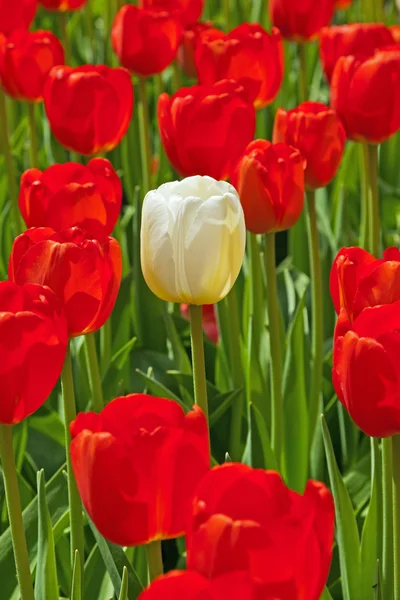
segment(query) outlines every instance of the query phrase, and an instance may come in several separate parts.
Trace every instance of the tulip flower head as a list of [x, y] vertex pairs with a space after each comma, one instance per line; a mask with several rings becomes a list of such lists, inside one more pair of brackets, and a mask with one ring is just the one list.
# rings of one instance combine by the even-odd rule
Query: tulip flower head
[[56, 384], [61, 372], [66, 352], [68, 341], [67, 321], [60, 302], [49, 288], [34, 284], [16, 285], [15, 283], [2, 281], [0, 287], [0, 423], [11, 425], [19, 422], [33, 413], [45, 402]]
[[306, 161], [305, 182], [307, 188], [313, 190], [317, 188], [326, 186], [335, 176], [343, 156], [346, 139], [346, 132], [340, 120], [333, 109], [319, 102], [305, 102], [291, 110], [278, 109], [275, 118], [273, 137], [275, 143], [284, 142], [298, 149]]
[[299, 42], [307, 42], [317, 38], [322, 28], [328, 25], [333, 17], [335, 6], [335, 0], [270, 0], [269, 5], [270, 15], [273, 25], [279, 29], [285, 39], [292, 40]]
[[173, 62], [176, 56], [183, 32], [182, 24], [177, 13], [171, 13], [163, 11], [142, 9], [132, 5], [124, 5], [117, 14], [113, 24], [111, 37], [113, 48], [121, 64], [132, 72], [143, 77], [160, 73]]
[[179, 47], [177, 56], [177, 60], [184, 73], [189, 77], [196, 78], [198, 75], [195, 63], [195, 53], [201, 34], [209, 30], [213, 29], [212, 22], [197, 22], [185, 28], [183, 33], [181, 45]]
[[200, 408], [196, 406], [185, 415], [181, 407], [174, 401], [141, 394], [134, 394], [111, 401], [100, 413], [80, 413], [71, 426], [71, 459], [78, 487], [84, 506], [100, 533], [115, 544], [132, 546], [184, 535], [186, 527], [186, 518], [195, 487], [209, 469], [210, 460], [207, 421]]
[[141, 262], [143, 274], [147, 284], [154, 294], [166, 301], [199, 305], [216, 303], [226, 296], [232, 287], [240, 271], [244, 256], [245, 244], [245, 226], [243, 212], [237, 192], [229, 183], [214, 180], [210, 177], [193, 176], [183, 180], [164, 184], [156, 190], [150, 191], [144, 199], [141, 230]]
[[305, 163], [298, 150], [286, 144], [272, 144], [265, 140], [255, 140], [249, 144], [237, 166], [231, 181], [238, 191], [244, 212], [247, 229], [253, 233], [270, 233], [288, 229], [296, 223], [302, 212], [304, 201], [304, 173]]
[[119, 177], [108, 160], [103, 158], [95, 158], [88, 162], [87, 166], [76, 163], [68, 163], [50, 166], [47, 170], [43, 172], [37, 169], [30, 169], [22, 175], [19, 198], [19, 205], [24, 221], [28, 227], [50, 227], [57, 231], [62, 231], [71, 227], [78, 226], [90, 232], [97, 238], [101, 240], [111, 234], [118, 218], [122, 202], [122, 187]]
[[64, 64], [64, 53], [62, 45], [55, 35], [49, 31], [40, 31], [30, 32], [26, 30], [20, 29], [13, 32], [7, 37], [0, 33], [0, 82], [7, 93], [15, 99], [38, 102], [43, 99], [45, 81], [51, 69], [55, 66]]
[[97, 66], [87, 65], [75, 68], [67, 66], [54, 67], [50, 72], [44, 90], [44, 101], [46, 113], [53, 133], [60, 143], [71, 150], [88, 155], [109, 151], [117, 146], [127, 131], [133, 110], [133, 88], [129, 72], [122, 68], [112, 68], [102, 65]]
[[158, 121], [161, 138], [167, 155], [173, 167], [184, 177], [195, 175], [208, 175], [218, 180], [227, 179], [231, 174], [236, 164], [247, 145], [254, 138], [255, 126], [255, 110], [243, 86], [232, 80], [224, 80], [209, 86], [201, 85], [181, 89], [170, 98], [166, 93], [160, 95], [158, 103]]
[[6, 35], [10, 34], [13, 30], [20, 29], [27, 29], [33, 20], [37, 11], [38, 0], [0, 0], [0, 32]]
[[146, 9], [150, 9], [169, 12], [178, 12], [180, 20], [185, 27], [196, 23], [200, 18], [204, 8], [205, 0], [139, 0], [139, 5]]
[[274, 100], [280, 88], [282, 82], [284, 69], [284, 54], [281, 33], [274, 27], [270, 35], [258, 24], [243, 23], [227, 34], [218, 30], [212, 29], [201, 34], [196, 48], [195, 61], [200, 84], [209, 85], [224, 79], [233, 79], [243, 86], [248, 92], [257, 110], [266, 106]]
[[113, 308], [118, 294], [122, 273], [121, 249], [115, 238], [106, 238], [102, 243], [79, 228], [75, 227], [61, 232], [56, 232], [50, 228], [31, 228], [14, 240], [9, 265], [9, 279], [21, 285], [25, 283], [38, 283], [49, 286], [62, 302], [68, 322], [69, 336], [72, 337], [93, 332], [99, 329], [109, 317]]
[[89, 0], [39, 0], [42, 5], [48, 10], [53, 11], [65, 12], [68, 11], [74, 11], [82, 8]]

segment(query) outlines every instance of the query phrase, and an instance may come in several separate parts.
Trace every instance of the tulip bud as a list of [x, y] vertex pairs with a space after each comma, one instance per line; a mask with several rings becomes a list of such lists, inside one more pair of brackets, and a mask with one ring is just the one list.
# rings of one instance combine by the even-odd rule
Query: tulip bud
[[0, 0], [0, 33], [7, 35], [12, 31], [21, 28], [21, 29], [28, 28], [34, 17], [37, 9], [38, 0]]
[[139, 6], [146, 9], [150, 9], [167, 12], [178, 12], [182, 23], [185, 26], [193, 24], [199, 20], [203, 11], [205, 0], [139, 0]]
[[166, 301], [199, 305], [216, 303], [226, 296], [232, 287], [239, 273], [243, 261], [245, 246], [245, 226], [243, 212], [237, 192], [229, 183], [217, 181], [207, 176], [193, 176], [178, 182], [166, 183], [156, 190], [151, 191], [146, 195], [143, 206], [141, 236], [141, 261], [143, 274], [147, 284], [154, 294]]

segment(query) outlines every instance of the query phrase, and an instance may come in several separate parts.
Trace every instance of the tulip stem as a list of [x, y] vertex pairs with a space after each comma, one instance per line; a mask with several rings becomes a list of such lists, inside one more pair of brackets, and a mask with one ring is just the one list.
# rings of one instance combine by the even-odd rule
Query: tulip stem
[[15, 560], [16, 570], [21, 600], [34, 600], [33, 584], [32, 579], [22, 514], [21, 504], [12, 441], [12, 426], [0, 424], [0, 454], [9, 519]]
[[369, 165], [369, 160], [367, 144], [361, 144], [360, 148], [362, 152], [361, 158], [362, 184], [362, 195], [361, 218], [360, 246], [366, 250], [370, 250], [370, 200], [369, 202], [370, 194]]
[[189, 309], [191, 330], [192, 358], [193, 367], [194, 389], [195, 403], [201, 408], [206, 417], [208, 423], [208, 410], [207, 391], [205, 365], [204, 352], [204, 345], [202, 323], [202, 306], [194, 305], [190, 305]]
[[[235, 288], [233, 288], [226, 298], [230, 321], [229, 344], [230, 342], [230, 362], [232, 378], [235, 389], [244, 389], [244, 377], [242, 360], [241, 355], [241, 337], [238, 306]], [[242, 392], [236, 398], [232, 404], [229, 453], [233, 461], [240, 461], [242, 452], [241, 443], [242, 428], [243, 408], [244, 401]]]
[[110, 364], [112, 356], [112, 340], [111, 319], [109, 318], [102, 327], [100, 331], [100, 366], [101, 376], [104, 376]]
[[146, 79], [142, 77], [138, 77], [139, 87], [139, 97], [138, 114], [140, 135], [142, 168], [142, 194], [143, 196], [151, 189], [151, 150], [150, 127], [149, 115], [147, 99], [147, 94]]
[[14, 235], [19, 235], [22, 231], [21, 220], [18, 205], [18, 189], [16, 181], [16, 176], [10, 141], [10, 134], [8, 126], [7, 115], [6, 98], [2, 88], [0, 85], [0, 135], [2, 136], [2, 140], [6, 166], [9, 190], [9, 194], [11, 198], [10, 204], [11, 208], [12, 219], [14, 230]]
[[265, 236], [265, 250], [264, 254], [267, 288], [266, 290], [269, 328], [270, 348], [272, 380], [272, 411], [271, 420], [272, 424], [271, 439], [272, 445], [279, 466], [281, 461], [283, 430], [283, 408], [282, 385], [282, 358], [279, 319], [279, 313], [277, 289], [275, 245], [275, 233], [267, 233]]
[[68, 26], [67, 13], [62, 11], [59, 14], [61, 34], [61, 37], [64, 49], [65, 57], [65, 63], [70, 66], [71, 57], [71, 53], [70, 42], [68, 32]]
[[382, 598], [393, 598], [393, 508], [392, 503], [393, 491], [392, 478], [393, 474], [392, 453], [392, 437], [382, 439], [382, 497], [383, 519], [382, 575]]
[[225, 23], [225, 27], [228, 32], [229, 32], [231, 28], [230, 21], [230, 6], [231, 0], [223, 0], [223, 16]]
[[31, 167], [37, 168], [39, 167], [38, 156], [38, 142], [36, 126], [35, 111], [35, 104], [30, 102], [28, 105], [28, 118], [30, 138], [30, 147]]
[[146, 550], [148, 566], [149, 576], [150, 581], [152, 581], [159, 576], [163, 574], [162, 546], [161, 541], [157, 540], [146, 545]]
[[394, 600], [400, 600], [400, 435], [396, 435], [392, 437], [393, 475], [393, 528], [394, 550]]
[[306, 52], [306, 45], [303, 43], [298, 43], [297, 47], [298, 51], [299, 71], [299, 81], [298, 79], [299, 86], [298, 90], [299, 98], [299, 103], [302, 103], [306, 101], [308, 97], [307, 67]]
[[70, 550], [71, 552], [71, 565], [73, 568], [75, 556], [75, 551], [78, 550], [81, 563], [81, 573], [83, 573], [84, 541], [83, 522], [82, 505], [73, 471], [70, 452], [71, 435], [70, 430], [71, 423], [76, 417], [75, 395], [74, 390], [70, 348], [68, 347], [61, 377], [63, 397], [64, 421], [68, 487], [68, 493], [70, 516], [71, 542]]
[[317, 218], [315, 196], [315, 191], [308, 191], [307, 196], [308, 218], [308, 233], [312, 296], [312, 362], [310, 396], [310, 423], [309, 440], [311, 446], [317, 425], [322, 383], [323, 355], [323, 335], [324, 331], [323, 310], [322, 269], [321, 265], [320, 246], [317, 222]]
[[172, 65], [173, 73], [173, 78], [174, 90], [175, 92], [179, 90], [182, 86], [181, 85], [181, 77], [180, 68], [178, 62], [175, 60]]
[[89, 379], [92, 396], [92, 409], [99, 414], [104, 407], [104, 403], [101, 378], [95, 339], [94, 333], [85, 335], [85, 350], [88, 368]]
[[375, 257], [379, 258], [380, 254], [380, 225], [379, 202], [378, 177], [378, 146], [374, 144], [368, 144], [367, 149], [369, 172], [370, 194], [370, 218], [369, 222], [370, 230], [370, 251]]

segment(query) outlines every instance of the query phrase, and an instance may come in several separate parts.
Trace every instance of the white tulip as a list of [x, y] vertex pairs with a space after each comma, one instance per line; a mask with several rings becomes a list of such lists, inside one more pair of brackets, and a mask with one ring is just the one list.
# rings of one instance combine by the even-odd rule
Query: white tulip
[[149, 191], [143, 202], [141, 233], [141, 262], [143, 274], [147, 284], [154, 294], [166, 301], [200, 305], [216, 303], [226, 296], [231, 289], [240, 271], [244, 256], [246, 235], [244, 215], [238, 194], [233, 186], [223, 181], [217, 181], [207, 176], [193, 176], [183, 180], [163, 184], [157, 190]]

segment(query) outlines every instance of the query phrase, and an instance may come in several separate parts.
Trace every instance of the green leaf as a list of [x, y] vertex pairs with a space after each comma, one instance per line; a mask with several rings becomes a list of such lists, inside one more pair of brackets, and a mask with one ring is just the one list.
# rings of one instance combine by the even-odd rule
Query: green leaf
[[237, 398], [243, 394], [243, 390], [239, 389], [221, 394], [214, 398], [212, 404], [215, 408], [211, 411], [211, 405], [210, 408], [210, 415], [209, 419], [210, 427], [214, 427], [225, 413], [227, 412]]
[[277, 462], [273, 450], [272, 450], [269, 436], [264, 419], [256, 406], [250, 403], [248, 412], [249, 414], [249, 428], [246, 446], [242, 461], [254, 468], [277, 470]]
[[304, 334], [305, 302], [306, 294], [304, 291], [287, 334], [285, 360], [283, 376], [284, 420], [284, 452], [283, 459], [285, 479], [289, 487], [303, 494], [307, 480], [309, 456], [309, 442], [308, 427], [309, 421], [305, 375]]
[[73, 569], [71, 591], [71, 600], [81, 600], [82, 595], [81, 594], [82, 579], [81, 576], [81, 562], [78, 549], [75, 552]]
[[179, 371], [190, 376], [192, 375], [192, 369], [190, 359], [183, 345], [180, 337], [177, 331], [173, 317], [167, 312], [164, 313], [164, 318], [167, 334], [171, 344], [173, 357], [175, 363]]
[[327, 587], [326, 589], [326, 586], [320, 598], [320, 600], [333, 600], [331, 595]]
[[84, 598], [91, 598], [95, 599], [100, 598], [100, 592], [104, 578], [109, 578], [107, 572], [105, 572], [103, 559], [97, 544], [95, 544], [92, 549], [85, 563], [84, 580]]
[[112, 582], [116, 594], [120, 594], [122, 583], [122, 574], [125, 566], [128, 572], [129, 591], [128, 600], [136, 600], [143, 589], [143, 586], [121, 547], [112, 544], [104, 539], [88, 516], [89, 523], [101, 554], [106, 568]]
[[330, 481], [335, 504], [337, 531], [337, 539], [339, 551], [340, 568], [342, 581], [343, 600], [365, 600], [361, 593], [361, 566], [360, 543], [357, 525], [352, 504], [348, 493], [337, 465], [333, 447], [328, 428], [324, 417], [321, 418], [324, 443], [328, 467]]
[[124, 565], [123, 571], [123, 575], [122, 579], [120, 595], [119, 596], [119, 600], [128, 600], [128, 571], [126, 567]]
[[174, 393], [161, 383], [157, 381], [151, 376], [150, 376], [138, 369], [136, 369], [136, 373], [142, 378], [151, 394], [160, 397], [169, 398], [175, 400], [186, 412], [189, 407]]
[[46, 600], [58, 600], [59, 596], [55, 549], [52, 525], [47, 506], [45, 484], [44, 471], [40, 470], [37, 474], [38, 506], [38, 537], [37, 566], [35, 584], [35, 597], [39, 600], [46, 598]]

